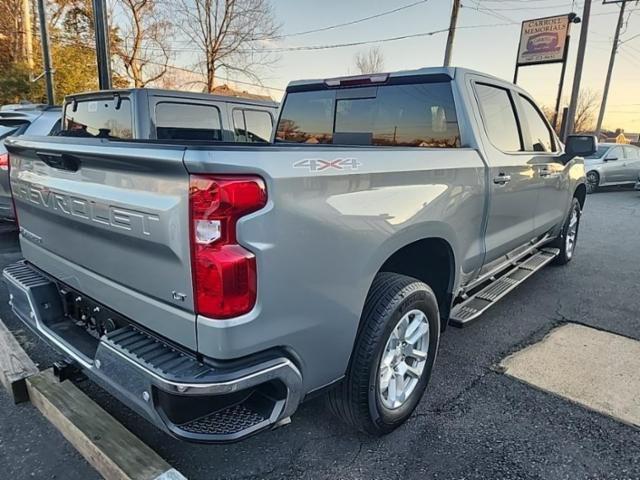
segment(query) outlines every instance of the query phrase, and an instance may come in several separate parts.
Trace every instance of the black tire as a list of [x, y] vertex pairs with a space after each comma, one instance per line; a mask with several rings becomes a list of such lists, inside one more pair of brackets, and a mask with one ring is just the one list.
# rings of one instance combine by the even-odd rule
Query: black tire
[[[573, 197], [571, 206], [559, 237], [549, 245], [560, 249], [559, 255], [554, 259], [553, 263], [557, 265], [565, 265], [570, 262], [575, 254], [575, 249], [577, 245], [581, 213], [581, 207], [578, 199]], [[569, 248], [569, 244], [567, 241], [567, 236], [569, 232], [572, 216], [575, 211], [577, 215], [577, 221], [573, 246]]]
[[589, 171], [586, 175], [586, 188], [587, 194], [591, 194], [596, 192], [599, 189], [600, 177], [597, 171]]
[[[361, 319], [361, 327], [354, 348], [345, 379], [327, 394], [327, 403], [331, 411], [355, 429], [377, 435], [389, 433], [409, 418], [422, 397], [429, 380], [438, 349], [440, 326], [438, 304], [435, 295], [429, 286], [414, 278], [394, 273], [381, 273], [376, 276], [365, 303]], [[382, 404], [382, 395], [379, 390], [379, 365], [388, 340], [403, 316], [416, 309], [420, 311], [426, 316], [429, 327], [427, 358], [422, 372], [413, 390], [401, 406], [393, 410]]]

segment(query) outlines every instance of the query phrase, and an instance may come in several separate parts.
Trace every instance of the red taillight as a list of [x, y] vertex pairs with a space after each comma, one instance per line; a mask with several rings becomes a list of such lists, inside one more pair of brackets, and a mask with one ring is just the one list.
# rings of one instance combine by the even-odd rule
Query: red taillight
[[9, 154], [7, 153], [4, 153], [0, 154], [0, 170], [8, 171], [9, 167]]
[[236, 242], [236, 226], [238, 219], [265, 206], [267, 198], [264, 181], [260, 177], [246, 176], [221, 176], [191, 176], [189, 197], [191, 248], [195, 304], [197, 313], [214, 318], [229, 318], [246, 313], [252, 309], [256, 301], [257, 279], [255, 256]]

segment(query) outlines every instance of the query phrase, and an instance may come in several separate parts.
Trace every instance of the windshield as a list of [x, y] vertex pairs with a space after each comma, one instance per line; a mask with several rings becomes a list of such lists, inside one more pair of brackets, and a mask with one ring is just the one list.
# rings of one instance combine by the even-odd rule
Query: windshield
[[0, 122], [0, 140], [3, 140], [8, 137], [15, 134], [22, 134], [26, 128], [30, 123], [22, 120], [5, 120]]
[[599, 146], [596, 152], [593, 154], [585, 157], [585, 159], [595, 159], [602, 158], [606, 153], [609, 149], [611, 147], [605, 146]]

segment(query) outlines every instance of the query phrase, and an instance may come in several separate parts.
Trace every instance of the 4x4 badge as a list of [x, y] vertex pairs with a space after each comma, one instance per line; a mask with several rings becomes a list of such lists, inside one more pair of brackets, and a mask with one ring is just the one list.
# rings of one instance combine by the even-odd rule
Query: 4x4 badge
[[329, 170], [346, 170], [344, 169], [357, 170], [362, 164], [355, 158], [350, 157], [346, 158], [338, 158], [331, 160], [326, 160], [317, 158], [315, 159], [304, 159], [297, 161], [293, 164], [293, 168], [303, 168], [307, 169], [311, 172], [319, 172]]

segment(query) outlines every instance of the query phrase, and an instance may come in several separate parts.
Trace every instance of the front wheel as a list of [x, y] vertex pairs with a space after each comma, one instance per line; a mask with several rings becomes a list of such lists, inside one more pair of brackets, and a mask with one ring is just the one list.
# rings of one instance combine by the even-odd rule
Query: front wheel
[[577, 198], [573, 198], [570, 211], [564, 224], [560, 236], [550, 245], [560, 249], [559, 255], [555, 258], [554, 263], [560, 265], [564, 265], [570, 262], [574, 255], [578, 237], [581, 214], [581, 207]]
[[362, 324], [345, 379], [327, 395], [328, 407], [339, 417], [356, 429], [377, 435], [389, 433], [408, 419], [419, 402], [429, 381], [438, 348], [440, 328], [438, 304], [435, 295], [429, 286], [412, 277], [391, 273], [380, 273], [375, 278], [366, 301], [361, 320]]
[[598, 173], [594, 171], [589, 171], [586, 176], [586, 188], [588, 194], [594, 193], [598, 190], [600, 181], [600, 177]]

